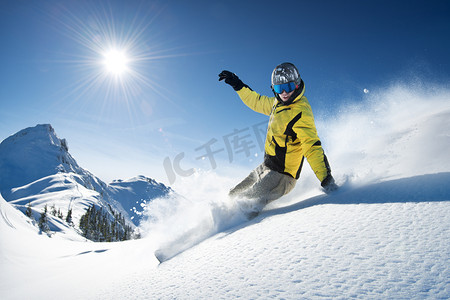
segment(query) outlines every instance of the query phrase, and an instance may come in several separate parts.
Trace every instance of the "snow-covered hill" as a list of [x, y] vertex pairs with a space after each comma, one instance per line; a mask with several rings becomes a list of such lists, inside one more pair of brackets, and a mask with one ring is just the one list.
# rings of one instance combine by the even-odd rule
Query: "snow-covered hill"
[[[418, 89], [412, 86], [390, 88], [374, 94], [360, 106], [345, 106], [340, 109], [347, 118], [316, 120], [337, 181], [346, 184], [336, 193], [325, 197], [310, 169], [306, 165], [294, 192], [270, 204], [256, 219], [246, 222], [236, 203], [227, 198], [227, 191], [239, 178], [225, 178], [211, 172], [180, 179], [174, 187], [178, 194], [152, 200], [144, 213], [149, 218], [140, 226], [146, 235], [140, 240], [111, 243], [87, 243], [38, 235], [25, 216], [0, 197], [0, 295], [2, 299], [186, 299], [349, 299], [450, 299], [450, 170], [450, 91], [439, 89]], [[158, 250], [168, 251], [171, 258], [160, 264], [153, 254]], [[127, 188], [128, 184], [116, 189]]]
[[[77, 236], [80, 218], [92, 204], [109, 214], [110, 218], [114, 220], [114, 214], [121, 213], [131, 224], [138, 225], [142, 217], [142, 211], [145, 203], [156, 197], [161, 197], [170, 192], [169, 188], [148, 178], [141, 176], [125, 181], [116, 181], [109, 186], [88, 171], [79, 166], [68, 150], [68, 145], [66, 139], [59, 139], [51, 125], [45, 124], [27, 128], [4, 140], [0, 145], [0, 190], [2, 195], [6, 200], [24, 213], [27, 208], [31, 210], [35, 220], [39, 219], [40, 215], [46, 206], [49, 212], [49, 226], [52, 233], [61, 234], [72, 239]], [[72, 214], [72, 225], [65, 221], [67, 215], [70, 210]], [[61, 217], [57, 217], [58, 213]]]

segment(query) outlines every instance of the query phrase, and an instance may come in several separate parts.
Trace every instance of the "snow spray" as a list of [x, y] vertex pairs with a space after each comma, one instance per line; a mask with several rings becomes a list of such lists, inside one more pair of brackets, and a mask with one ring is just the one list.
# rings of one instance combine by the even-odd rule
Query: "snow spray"
[[144, 237], [151, 239], [157, 249], [155, 254], [161, 262], [169, 259], [217, 233], [235, 226], [247, 220], [245, 214], [241, 209], [240, 202], [228, 196], [228, 190], [235, 180], [222, 177], [213, 172], [205, 172], [195, 174], [178, 181], [174, 192], [165, 197], [155, 199], [149, 203], [145, 210], [146, 220], [142, 222], [141, 229]]

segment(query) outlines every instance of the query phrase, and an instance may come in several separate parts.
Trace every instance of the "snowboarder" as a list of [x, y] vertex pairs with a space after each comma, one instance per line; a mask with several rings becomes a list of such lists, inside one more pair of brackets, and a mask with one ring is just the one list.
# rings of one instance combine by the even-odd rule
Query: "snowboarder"
[[307, 99], [304, 95], [305, 86], [296, 67], [291, 63], [282, 63], [273, 70], [271, 78], [271, 87], [275, 97], [264, 96], [257, 93], [241, 81], [237, 75], [229, 71], [224, 70], [219, 75], [219, 81], [223, 80], [235, 90], [243, 102], [254, 111], [270, 116], [265, 144], [264, 162], [254, 170], [241, 182], [229, 192], [229, 196], [241, 196], [257, 200], [262, 207], [288, 193], [293, 189], [300, 174], [305, 156], [326, 193], [330, 193], [338, 188], [331, 174], [331, 170], [320, 141], [318, 137], [311, 108]]

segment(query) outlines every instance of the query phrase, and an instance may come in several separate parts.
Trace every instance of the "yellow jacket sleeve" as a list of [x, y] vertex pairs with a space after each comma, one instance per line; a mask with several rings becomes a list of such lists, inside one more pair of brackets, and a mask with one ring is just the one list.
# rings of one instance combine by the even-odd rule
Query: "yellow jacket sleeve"
[[304, 107], [302, 111], [302, 116], [298, 122], [295, 125], [293, 129], [299, 139], [302, 146], [302, 150], [303, 154], [307, 159], [309, 163], [317, 178], [322, 182], [330, 172], [329, 164], [325, 155], [319, 138], [317, 132], [314, 122], [314, 118], [309, 104]]
[[243, 87], [242, 89], [237, 92], [242, 101], [250, 108], [255, 111], [266, 115], [270, 115], [276, 97], [269, 97], [261, 95], [254, 91], [253, 91], [247, 87]]

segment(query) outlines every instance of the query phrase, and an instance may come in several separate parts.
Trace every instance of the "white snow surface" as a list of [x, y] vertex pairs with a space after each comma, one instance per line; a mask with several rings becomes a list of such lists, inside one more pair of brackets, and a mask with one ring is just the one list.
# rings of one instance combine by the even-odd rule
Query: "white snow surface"
[[[0, 197], [0, 299], [265, 299], [269, 298], [284, 299], [450, 299], [450, 129], [450, 89], [399, 84], [378, 92], [373, 88], [360, 105], [344, 105], [336, 118], [316, 118], [316, 124], [337, 182], [342, 185], [340, 190], [329, 196], [323, 194], [307, 163], [294, 192], [268, 205], [254, 220], [246, 221], [237, 203], [227, 198], [227, 190], [242, 179], [217, 176], [214, 172], [199, 173], [178, 181], [171, 196], [154, 200], [147, 207], [147, 221], [141, 227], [146, 236], [139, 240], [111, 243], [80, 242], [61, 235], [41, 236], [26, 216]], [[168, 259], [160, 264], [154, 255], [156, 250]]]

